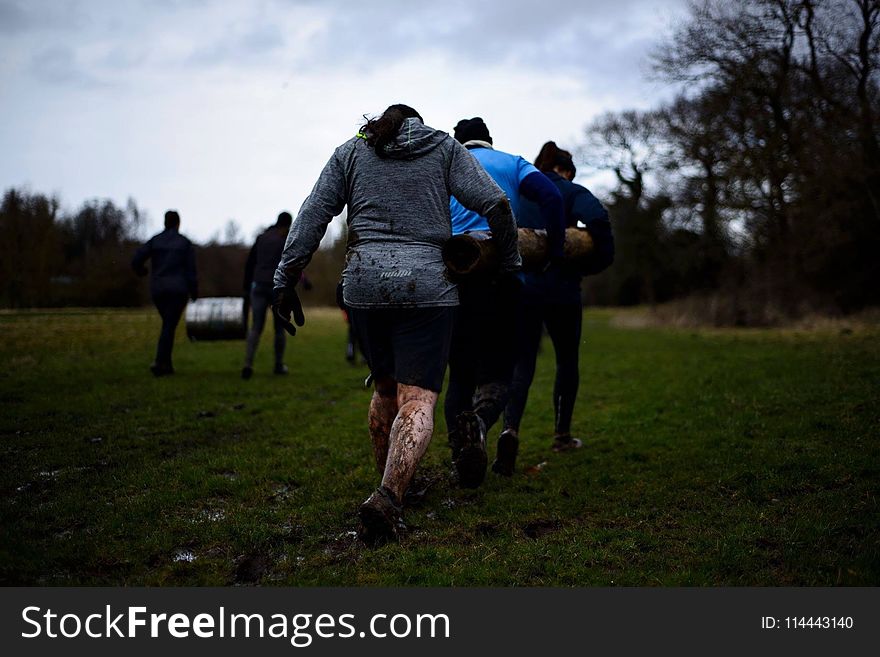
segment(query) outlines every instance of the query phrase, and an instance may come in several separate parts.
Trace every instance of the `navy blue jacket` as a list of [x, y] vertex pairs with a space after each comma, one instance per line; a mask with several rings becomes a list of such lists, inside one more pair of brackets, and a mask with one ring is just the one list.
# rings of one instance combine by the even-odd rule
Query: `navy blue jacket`
[[[581, 185], [573, 183], [553, 171], [544, 173], [558, 188], [563, 198], [566, 227], [576, 227], [579, 222], [584, 224], [594, 243], [594, 251], [586, 274], [597, 274], [612, 264], [614, 257], [614, 243], [610, 220], [607, 211], [591, 192]], [[526, 272], [524, 294], [527, 301], [539, 301], [547, 303], [581, 303], [580, 287], [581, 275], [552, 268], [544, 273]], [[531, 228], [544, 228], [537, 206], [523, 199], [518, 222], [519, 226]]]
[[195, 252], [192, 242], [174, 229], [166, 229], [149, 240], [137, 250], [132, 262], [132, 267], [138, 275], [146, 275], [145, 262], [151, 260], [151, 293], [153, 297], [168, 295], [190, 296], [194, 300], [198, 295]]

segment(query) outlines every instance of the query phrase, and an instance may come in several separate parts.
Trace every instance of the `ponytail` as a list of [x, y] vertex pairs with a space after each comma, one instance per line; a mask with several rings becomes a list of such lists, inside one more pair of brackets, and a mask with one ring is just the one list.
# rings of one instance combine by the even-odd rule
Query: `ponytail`
[[415, 109], [403, 104], [396, 104], [388, 107], [379, 118], [369, 119], [364, 115], [366, 123], [360, 127], [360, 132], [370, 147], [374, 148], [378, 157], [385, 157], [385, 147], [395, 139], [405, 119], [410, 118], [417, 118], [422, 122], [422, 118]]
[[535, 167], [541, 171], [546, 173], [558, 168], [564, 171], [570, 171], [573, 177], [576, 173], [576, 168], [573, 162], [573, 158], [571, 153], [558, 147], [554, 141], [548, 141], [542, 147], [535, 161]]

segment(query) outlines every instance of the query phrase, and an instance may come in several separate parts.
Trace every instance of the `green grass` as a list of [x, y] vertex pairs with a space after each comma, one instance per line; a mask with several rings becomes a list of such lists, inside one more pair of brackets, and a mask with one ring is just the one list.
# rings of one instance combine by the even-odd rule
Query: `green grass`
[[551, 453], [552, 350], [545, 345], [525, 416], [518, 472], [510, 481], [490, 475], [478, 491], [457, 490], [450, 481], [442, 420], [422, 468], [438, 480], [421, 507], [407, 512], [411, 533], [402, 544], [369, 549], [352, 539], [357, 505], [376, 485], [366, 427], [365, 368], [352, 368], [343, 361], [344, 327], [338, 311], [309, 311], [307, 327], [288, 345], [289, 378], [272, 377], [270, 336], [264, 335], [253, 380], [238, 379], [244, 343], [187, 343], [178, 335], [175, 377], [156, 380], [147, 373], [159, 320], [151, 311], [85, 311], [0, 313], [0, 463], [0, 582], [10, 584], [218, 585], [253, 582], [301, 585], [880, 585], [880, 453], [880, 334], [876, 329], [836, 331], [617, 329], [606, 311], [586, 312], [575, 433], [585, 439], [585, 449], [563, 455]]

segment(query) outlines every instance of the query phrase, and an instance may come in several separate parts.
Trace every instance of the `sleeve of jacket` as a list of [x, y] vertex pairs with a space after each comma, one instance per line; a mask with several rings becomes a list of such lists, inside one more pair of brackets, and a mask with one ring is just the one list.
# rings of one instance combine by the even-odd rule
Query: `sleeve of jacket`
[[593, 194], [583, 187], [577, 185], [577, 191], [572, 202], [572, 215], [575, 220], [584, 223], [594, 243], [594, 256], [590, 259], [590, 263], [584, 274], [597, 274], [604, 270], [613, 263], [615, 251], [613, 235], [610, 219], [607, 211]]
[[562, 257], [564, 248], [565, 232], [565, 216], [562, 195], [554, 183], [542, 173], [535, 171], [524, 177], [520, 183], [519, 190], [522, 196], [538, 205], [543, 223], [547, 233], [550, 259]]
[[196, 250], [194, 246], [191, 242], [188, 242], [188, 246], [186, 264], [186, 276], [189, 294], [192, 299], [194, 300], [198, 298], [198, 285], [196, 259]]
[[501, 270], [506, 271], [517, 271], [522, 267], [517, 242], [517, 227], [511, 210], [509, 201], [503, 191], [473, 156], [461, 144], [453, 140], [448, 179], [449, 192], [466, 208], [486, 217], [494, 240], [498, 247], [501, 258]]
[[301, 207], [289, 231], [279, 264], [274, 277], [274, 287], [294, 287], [299, 280], [300, 275], [317, 249], [330, 221], [344, 210], [346, 202], [346, 177], [340, 157], [341, 146], [334, 153], [322, 171], [315, 185]]
[[132, 268], [138, 276], [143, 276], [148, 273], [145, 267], [145, 263], [151, 257], [151, 241], [147, 241], [137, 249], [132, 260], [131, 265]]

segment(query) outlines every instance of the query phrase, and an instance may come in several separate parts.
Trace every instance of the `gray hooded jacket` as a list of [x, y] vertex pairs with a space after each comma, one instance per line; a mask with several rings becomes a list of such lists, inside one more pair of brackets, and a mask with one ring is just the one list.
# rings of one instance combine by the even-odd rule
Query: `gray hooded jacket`
[[343, 277], [345, 304], [355, 308], [455, 306], [458, 302], [456, 287], [447, 280], [441, 254], [442, 246], [451, 235], [449, 200], [453, 194], [464, 206], [488, 218], [493, 235], [502, 256], [502, 268], [511, 272], [520, 269], [516, 238], [516, 226], [505, 195], [474, 157], [448, 134], [423, 125], [416, 117], [405, 120], [395, 141], [386, 147], [383, 159], [358, 136], [337, 147], [292, 224], [274, 280], [275, 288], [294, 284], [316, 250], [330, 221], [348, 205], [348, 246]]

